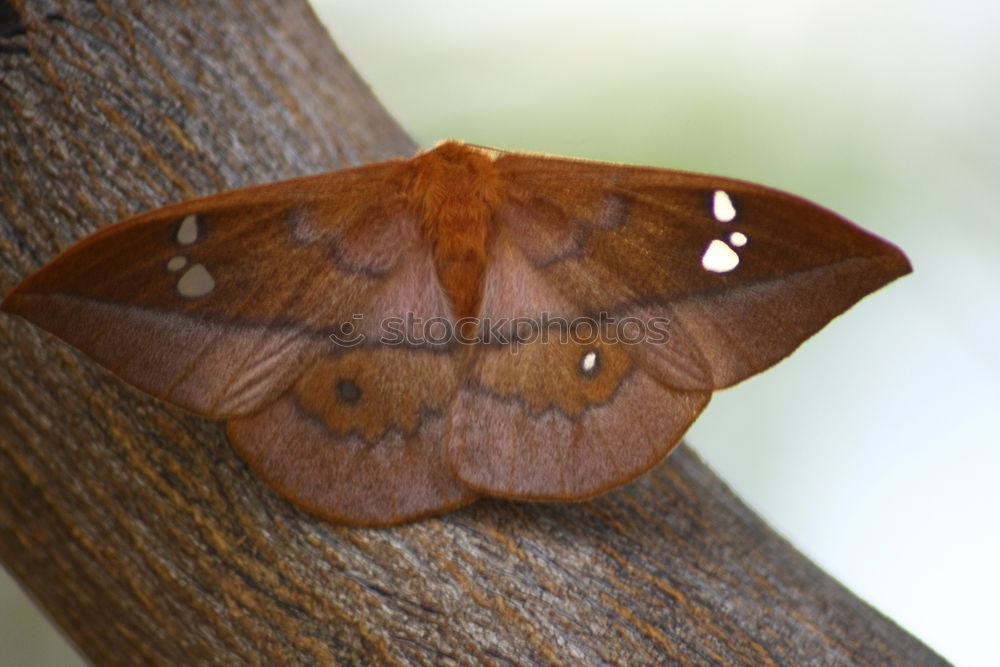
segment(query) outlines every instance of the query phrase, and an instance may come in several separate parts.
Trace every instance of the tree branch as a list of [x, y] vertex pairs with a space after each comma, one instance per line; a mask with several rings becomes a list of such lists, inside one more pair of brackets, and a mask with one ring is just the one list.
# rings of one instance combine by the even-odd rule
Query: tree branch
[[[305, 514], [270, 492], [233, 453], [219, 424], [194, 417], [135, 391], [64, 345], [14, 317], [0, 318], [0, 558], [84, 654], [96, 664], [244, 661], [250, 663], [583, 663], [612, 662], [941, 664], [940, 658], [816, 568], [761, 522], [686, 448], [626, 489], [577, 505], [524, 504], [487, 500], [446, 516], [392, 529], [354, 529], [329, 524]], [[415, 148], [330, 42], [305, 2], [273, 0], [159, 3], [124, 0], [16, 2], [0, 11], [0, 289], [5, 290], [86, 233], [125, 216], [198, 195], [411, 153]]]

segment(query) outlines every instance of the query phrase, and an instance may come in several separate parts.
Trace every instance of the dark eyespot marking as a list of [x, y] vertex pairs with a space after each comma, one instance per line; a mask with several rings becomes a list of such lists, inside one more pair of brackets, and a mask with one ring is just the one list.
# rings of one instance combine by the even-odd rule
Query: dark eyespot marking
[[337, 381], [335, 389], [339, 401], [346, 404], [355, 404], [361, 399], [362, 392], [359, 386], [351, 379], [342, 378]]

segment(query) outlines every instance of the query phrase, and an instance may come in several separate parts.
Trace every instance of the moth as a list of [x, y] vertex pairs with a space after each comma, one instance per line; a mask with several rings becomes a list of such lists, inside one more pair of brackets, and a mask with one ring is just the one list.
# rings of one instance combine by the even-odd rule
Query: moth
[[390, 525], [458, 507], [484, 495], [536, 501], [584, 500], [633, 480], [667, 456], [713, 394], [771, 366], [859, 299], [912, 270], [901, 250], [817, 205], [770, 188], [722, 177], [495, 150], [449, 141], [411, 157], [233, 191], [160, 208], [113, 224], [78, 242], [14, 288], [1, 306], [61, 338], [139, 389], [204, 417], [226, 420], [228, 439], [253, 470], [280, 495], [322, 518], [359, 525]]

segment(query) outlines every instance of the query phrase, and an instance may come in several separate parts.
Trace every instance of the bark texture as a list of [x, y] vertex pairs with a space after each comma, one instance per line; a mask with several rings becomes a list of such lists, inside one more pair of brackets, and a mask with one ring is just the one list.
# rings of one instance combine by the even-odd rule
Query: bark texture
[[[492, 663], [940, 664], [939, 657], [815, 567], [761, 522], [685, 447], [637, 483], [595, 500], [571, 506], [484, 501], [449, 515], [394, 529], [348, 529], [317, 520], [276, 497], [235, 457], [220, 426], [151, 399], [21, 320], [2, 316], [0, 333], [0, 559], [88, 659], [98, 664], [301, 663], [453, 664]], [[43, 0], [0, 2], [0, 287], [4, 292], [69, 244], [101, 226], [146, 209], [202, 194], [412, 153], [415, 145], [377, 103], [302, 0], [220, 0], [202, 3]]]

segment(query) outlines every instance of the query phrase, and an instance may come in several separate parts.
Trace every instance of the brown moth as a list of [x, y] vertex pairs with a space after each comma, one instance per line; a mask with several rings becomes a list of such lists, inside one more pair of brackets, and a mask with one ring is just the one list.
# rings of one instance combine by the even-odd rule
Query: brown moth
[[363, 525], [392, 524], [457, 507], [483, 494], [526, 500], [581, 500], [635, 479], [666, 456], [706, 405], [713, 391], [736, 383], [780, 361], [830, 320], [869, 293], [912, 270], [901, 250], [812, 203], [766, 187], [714, 176], [499, 151], [449, 141], [414, 157], [238, 190], [165, 207], [114, 224], [78, 242], [14, 288], [1, 307], [57, 335], [141, 390], [205, 417], [227, 420], [229, 440], [244, 459], [280, 495], [323, 518]]

